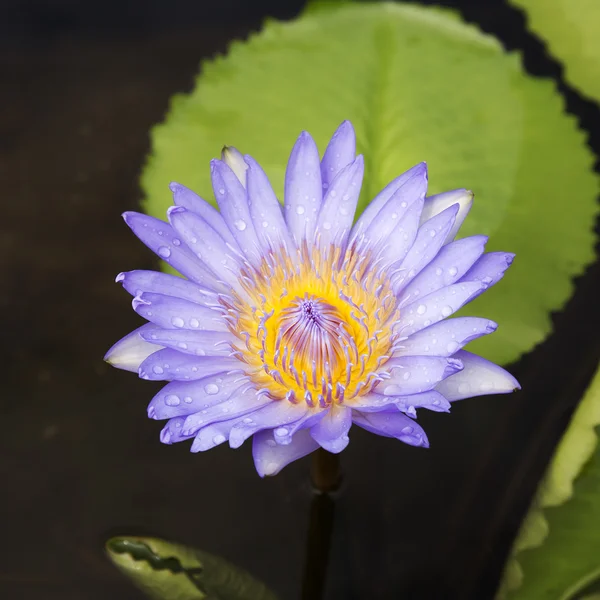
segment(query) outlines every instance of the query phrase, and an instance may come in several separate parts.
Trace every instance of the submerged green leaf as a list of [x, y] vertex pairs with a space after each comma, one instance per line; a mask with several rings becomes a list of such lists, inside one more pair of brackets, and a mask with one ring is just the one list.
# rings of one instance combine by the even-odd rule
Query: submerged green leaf
[[498, 321], [502, 325], [495, 334], [476, 341], [471, 349], [501, 364], [513, 360], [542, 340], [551, 328], [549, 313], [561, 307], [572, 293], [571, 279], [592, 259], [592, 227], [598, 183], [592, 171], [592, 156], [573, 118], [564, 113], [564, 104], [551, 81], [529, 78], [523, 71], [517, 54], [507, 55], [495, 39], [460, 21], [454, 13], [433, 8], [379, 3], [375, 4], [343, 4], [338, 8], [318, 10], [289, 23], [269, 22], [260, 34], [232, 45], [228, 55], [203, 64], [196, 88], [189, 94], [174, 97], [167, 121], [152, 131], [153, 151], [142, 177], [147, 212], [162, 218], [171, 201], [167, 186], [174, 179], [213, 201], [208, 163], [226, 143], [253, 155], [263, 166], [281, 199], [285, 169], [290, 149], [300, 130], [309, 130], [322, 150], [339, 122], [350, 118], [356, 129], [358, 150], [365, 155], [366, 172], [359, 212], [386, 183], [421, 160], [429, 161], [430, 194], [466, 186], [475, 192], [475, 203], [460, 235], [490, 234], [488, 250], [514, 251], [518, 256], [509, 274], [494, 290], [480, 296], [466, 311]]
[[261, 583], [242, 570], [219, 558], [205, 552], [159, 539], [133, 536], [111, 538], [106, 545], [106, 550], [111, 561], [141, 589], [148, 595], [156, 600], [276, 600], [275, 596]]
[[569, 426], [559, 445], [515, 543], [512, 556], [507, 566], [499, 597], [514, 600], [589, 600], [600, 592], [600, 447], [594, 428], [600, 424], [600, 368], [569, 424]]
[[586, 95], [600, 102], [600, 2], [596, 0], [509, 0], [513, 4], [525, 10], [528, 27], [546, 43], [550, 52], [565, 65], [565, 77], [569, 83]]

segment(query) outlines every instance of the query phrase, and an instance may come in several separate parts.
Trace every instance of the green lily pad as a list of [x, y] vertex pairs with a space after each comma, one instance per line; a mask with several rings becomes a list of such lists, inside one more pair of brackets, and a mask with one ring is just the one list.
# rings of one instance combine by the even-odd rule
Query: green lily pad
[[248, 573], [219, 558], [205, 552], [156, 538], [123, 536], [108, 540], [106, 544], [107, 555], [116, 566], [150, 597], [157, 600], [276, 600], [275, 595], [267, 589], [265, 585], [251, 577]]
[[565, 79], [584, 94], [600, 102], [600, 3], [596, 0], [508, 0], [513, 4], [523, 9], [526, 14], [528, 27], [546, 43], [550, 52], [565, 65]]
[[171, 201], [167, 184], [174, 179], [213, 201], [208, 163], [226, 143], [254, 156], [262, 165], [282, 199], [284, 172], [290, 150], [300, 130], [309, 130], [322, 150], [341, 120], [350, 119], [356, 128], [358, 150], [365, 155], [366, 172], [359, 212], [387, 182], [423, 159], [429, 163], [431, 193], [463, 187], [475, 191], [475, 203], [460, 235], [490, 234], [488, 249], [516, 252], [517, 258], [507, 277], [494, 289], [479, 297], [464, 313], [489, 317], [502, 325], [496, 333], [472, 344], [472, 349], [499, 363], [508, 363], [544, 339], [551, 328], [549, 313], [562, 307], [573, 291], [571, 280], [593, 257], [593, 222], [598, 182], [592, 170], [593, 158], [573, 117], [564, 112], [564, 103], [552, 82], [526, 76], [517, 54], [507, 55], [493, 38], [460, 21], [454, 13], [435, 8], [380, 3], [374, 4], [347, 4], [309, 12], [291, 23], [270, 22], [246, 42], [233, 42], [227, 56], [204, 62], [194, 91], [174, 97], [166, 121], [152, 130], [152, 153], [142, 176], [146, 211], [162, 218]]
[[507, 566], [499, 597], [511, 600], [584, 600], [597, 597], [600, 592], [600, 447], [595, 429], [600, 423], [600, 369], [596, 375], [559, 445], [515, 543], [512, 556]]

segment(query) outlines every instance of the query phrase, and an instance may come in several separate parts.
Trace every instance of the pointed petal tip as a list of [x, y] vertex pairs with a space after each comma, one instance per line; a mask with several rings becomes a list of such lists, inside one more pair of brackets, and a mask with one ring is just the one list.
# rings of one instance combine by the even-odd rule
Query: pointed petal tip
[[186, 208], [185, 207], [180, 205], [175, 205], [177, 206], [171, 206], [168, 208], [166, 213], [169, 218], [174, 214], [182, 213], [184, 212], [188, 212]]
[[116, 276], [115, 281], [116, 283], [120, 283], [123, 281], [124, 281], [126, 274], [125, 272], [121, 272]]
[[135, 311], [138, 307], [144, 305], [151, 305], [151, 302], [141, 297], [145, 294], [141, 294], [143, 295], [135, 296], [132, 300], [132, 306]]

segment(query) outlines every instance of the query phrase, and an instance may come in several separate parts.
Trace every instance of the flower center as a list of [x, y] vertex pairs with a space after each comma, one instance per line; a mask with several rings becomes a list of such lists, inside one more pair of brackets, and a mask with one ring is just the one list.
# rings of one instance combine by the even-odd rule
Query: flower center
[[222, 300], [230, 330], [240, 339], [233, 352], [244, 364], [244, 371], [262, 393], [268, 393], [274, 400], [285, 399], [293, 403], [304, 402], [309, 406], [325, 408], [334, 403], [341, 404], [366, 393], [380, 380], [380, 367], [390, 356], [395, 340], [393, 326], [398, 317], [396, 298], [392, 291], [387, 272], [379, 267], [370, 255], [350, 248], [344, 253], [337, 247], [331, 246], [325, 251], [304, 246], [291, 256], [283, 250], [269, 254], [258, 269], [247, 264], [242, 270], [239, 281], [246, 297], [235, 295], [232, 303]]
[[294, 376], [299, 375], [302, 381], [310, 381], [314, 388], [321, 383], [331, 387], [343, 376], [345, 360], [345, 349], [353, 346], [353, 339], [343, 317], [335, 306], [316, 296], [305, 294], [304, 298], [296, 297], [289, 305], [281, 311], [275, 345], [274, 362], [280, 364], [283, 371]]

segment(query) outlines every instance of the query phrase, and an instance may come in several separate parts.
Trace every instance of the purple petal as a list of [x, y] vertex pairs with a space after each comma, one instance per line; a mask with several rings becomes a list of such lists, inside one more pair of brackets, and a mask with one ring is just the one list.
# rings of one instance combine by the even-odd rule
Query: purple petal
[[173, 381], [162, 388], [159, 393], [155, 395], [148, 407], [148, 417], [158, 420], [173, 417], [193, 414], [226, 401], [243, 386], [247, 386], [247, 381], [238, 374], [226, 375], [228, 374], [220, 373], [194, 381]]
[[355, 134], [352, 124], [346, 120], [336, 129], [325, 151], [321, 164], [321, 177], [323, 190], [326, 191], [341, 170], [355, 160], [356, 145]]
[[195, 283], [170, 274], [144, 270], [133, 271], [120, 273], [116, 278], [116, 282], [122, 283], [123, 287], [133, 296], [140, 296], [144, 293], [148, 292], [185, 299], [198, 304], [203, 304], [207, 302], [215, 304], [218, 300], [218, 294], [200, 287]]
[[265, 252], [282, 246], [291, 253], [295, 246], [282, 213], [282, 208], [265, 173], [258, 163], [251, 156], [246, 156], [245, 159], [248, 166], [247, 179], [247, 185], [250, 213], [259, 239]]
[[222, 215], [237, 243], [248, 259], [256, 265], [260, 260], [260, 244], [250, 215], [246, 191], [232, 170], [222, 161], [214, 159], [211, 162], [211, 175], [215, 196]]
[[133, 372], [137, 372], [141, 363], [151, 354], [161, 349], [162, 345], [157, 345], [153, 342], [146, 341], [142, 336], [147, 329], [152, 328], [152, 324], [146, 324], [133, 331], [117, 342], [110, 348], [104, 357], [104, 360], [116, 368]]
[[213, 273], [217, 281], [225, 283], [229, 287], [233, 288], [238, 294], [243, 294], [243, 289], [239, 283], [240, 261], [244, 260], [210, 225], [199, 216], [181, 207], [171, 207], [168, 212], [169, 219], [172, 225], [186, 242], [188, 246], [209, 271]]
[[453, 226], [447, 234], [444, 243], [448, 243], [453, 240], [470, 210], [473, 202], [473, 192], [463, 189], [459, 189], [431, 196], [426, 198], [423, 210], [422, 219], [422, 223], [445, 210], [450, 206], [459, 203], [459, 208]]
[[[427, 169], [424, 162], [409, 171], [410, 175], [382, 207], [365, 230], [365, 236], [375, 243], [383, 244], [391, 234], [397, 235], [402, 227], [402, 221], [408, 210], [416, 201], [424, 199], [427, 189]], [[414, 206], [414, 208], [421, 207], [422, 203]]]
[[162, 328], [169, 329], [177, 329], [188, 328], [194, 330], [228, 331], [227, 326], [221, 315], [217, 310], [175, 297], [151, 293], [145, 293], [132, 299], [133, 309], [141, 316]]
[[260, 430], [269, 429], [274, 429], [274, 433], [275, 437], [283, 437], [288, 435], [288, 430], [285, 426], [298, 420], [304, 416], [308, 410], [307, 404], [292, 404], [285, 400], [271, 402], [262, 408], [257, 410], [236, 424], [230, 431], [229, 441], [231, 448], [237, 448], [241, 446], [245, 440]]
[[343, 245], [351, 229], [361, 188], [364, 171], [364, 160], [360, 154], [352, 163], [340, 171], [338, 175], [332, 182], [324, 198], [318, 218], [316, 232], [319, 238], [319, 243], [324, 249], [331, 243]]
[[197, 357], [182, 353], [172, 349], [166, 348], [152, 354], [140, 365], [138, 373], [141, 378], [149, 380], [195, 380], [220, 373], [227, 373], [239, 369], [241, 363], [236, 358], [210, 357]]
[[174, 205], [183, 207], [201, 217], [227, 242], [237, 248], [237, 244], [225, 221], [219, 212], [205, 200], [184, 186], [178, 183], [172, 182], [169, 186], [173, 194]]
[[283, 446], [276, 443], [271, 430], [264, 430], [257, 433], [253, 438], [253, 454], [255, 466], [260, 477], [276, 475], [280, 470], [293, 461], [303, 457], [317, 449], [319, 445], [310, 435], [309, 431], [305, 429], [295, 434], [291, 443]]
[[462, 369], [462, 362], [454, 358], [423, 356], [407, 356], [399, 358], [392, 358], [385, 363], [382, 370], [388, 373], [389, 377], [377, 385], [374, 390], [376, 393], [388, 396], [402, 396], [419, 393], [431, 390], [442, 380]]
[[285, 178], [285, 220], [294, 239], [299, 245], [305, 238], [312, 243], [322, 198], [322, 187], [319, 152], [313, 138], [306, 132], [302, 132], [292, 150], [287, 166]]
[[450, 285], [423, 297], [401, 308], [400, 316], [394, 329], [404, 338], [408, 337], [428, 326], [450, 316], [473, 298], [485, 286], [479, 282], [467, 282]]
[[417, 235], [420, 215], [423, 204], [423, 197], [419, 197], [413, 203], [409, 205], [404, 215], [391, 234], [385, 241], [385, 245], [381, 251], [380, 255], [383, 259], [383, 265], [397, 264], [404, 259], [414, 243]]
[[[310, 428], [310, 433], [314, 440], [318, 442], [321, 447], [330, 452], [334, 453], [338, 453], [347, 447], [349, 440], [348, 433], [352, 423], [352, 410], [347, 407], [333, 405], [319, 421]], [[274, 434], [277, 435], [277, 430]]]
[[258, 395], [253, 388], [249, 388], [244, 391], [233, 394], [231, 398], [219, 404], [203, 410], [198, 413], [188, 416], [183, 427], [185, 433], [197, 432], [196, 438], [191, 448], [191, 452], [204, 451], [222, 442], [214, 439], [213, 429], [203, 430], [211, 427], [216, 423], [226, 421], [231, 424], [226, 437], [228, 438], [232, 427], [240, 422], [239, 418], [251, 417], [257, 409], [273, 402], [266, 394]]
[[190, 435], [183, 435], [182, 430], [184, 419], [183, 417], [177, 417], [170, 420], [163, 429], [160, 434], [160, 441], [165, 444], [173, 444], [190, 438]]
[[442, 247], [433, 260], [416, 275], [401, 292], [398, 299], [401, 304], [409, 297], [423, 296], [449, 285], [456, 283], [482, 254], [488, 236], [473, 236], [455, 241]]
[[505, 272], [512, 263], [514, 259], [515, 255], [511, 253], [501, 252], [493, 252], [482, 255], [460, 280], [462, 281], [477, 281], [482, 283], [483, 287], [475, 297], [480, 294], [488, 288], [494, 285], [503, 278]]
[[478, 356], [460, 349], [455, 355], [464, 364], [464, 369], [460, 372], [445, 380], [436, 386], [436, 390], [443, 394], [450, 402], [466, 398], [482, 395], [508, 393], [521, 389], [518, 381], [509, 373], [497, 365]]
[[372, 393], [359, 399], [358, 401], [353, 401], [352, 408], [364, 412], [372, 412], [391, 411], [397, 409], [415, 416], [416, 414], [415, 408], [426, 408], [433, 411], [440, 412], [448, 412], [450, 408], [450, 403], [439, 393], [431, 389], [430, 391], [403, 396], [387, 396], [380, 394]]
[[226, 291], [216, 281], [213, 275], [207, 271], [188, 248], [181, 241], [178, 235], [169, 224], [149, 216], [134, 212], [126, 212], [122, 214], [126, 223], [141, 241], [167, 263], [186, 277], [212, 291]]
[[[190, 449], [191, 452], [202, 452], [213, 448], [227, 441], [232, 427], [240, 421], [243, 417], [236, 417], [238, 418], [216, 422], [204, 427], [198, 431], [196, 427], [191, 435], [195, 435], [195, 439]], [[188, 435], [191, 430], [185, 430]]]
[[400, 412], [392, 412], [362, 413], [358, 411], [354, 411], [353, 416], [353, 420], [355, 424], [373, 433], [386, 437], [396, 438], [403, 442], [414, 446], [429, 447], [429, 443], [426, 435], [423, 429], [415, 422], [405, 415]]
[[416, 174], [427, 170], [426, 163], [423, 162], [413, 167], [395, 179], [384, 188], [367, 206], [356, 223], [352, 231], [351, 242], [367, 229], [380, 211], [398, 190], [401, 187]]
[[221, 331], [194, 331], [186, 329], [169, 330], [157, 328], [150, 324], [148, 329], [140, 333], [141, 337], [145, 340], [153, 344], [158, 344], [163, 347], [172, 348], [184, 353], [199, 356], [219, 356], [228, 357], [232, 355], [232, 344], [236, 342], [237, 338], [229, 332]]
[[410, 283], [437, 255], [447, 234], [454, 222], [458, 209], [458, 205], [454, 205], [424, 223], [419, 229], [413, 244], [400, 266], [401, 270], [394, 279], [394, 288], [397, 293]]
[[427, 355], [447, 357], [452, 355], [466, 344], [475, 339], [493, 332], [497, 329], [497, 324], [487, 319], [472, 317], [460, 317], [441, 321], [418, 332], [413, 334], [405, 340], [399, 342], [393, 356]]

